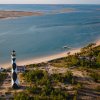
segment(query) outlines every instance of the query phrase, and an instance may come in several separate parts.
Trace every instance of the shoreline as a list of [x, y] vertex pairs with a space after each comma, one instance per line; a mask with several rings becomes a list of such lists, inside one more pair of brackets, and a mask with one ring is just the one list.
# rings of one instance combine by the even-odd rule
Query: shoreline
[[71, 50], [59, 53], [55, 54], [52, 54], [47, 56], [39, 57], [31, 59], [20, 61], [16, 62], [18, 63], [16, 64], [23, 65], [36, 64], [44, 62], [46, 62], [60, 58], [65, 57], [66, 57], [68, 52], [70, 52], [71, 55], [75, 53], [80, 52], [80, 48], [76, 48], [76, 49]]
[[[70, 52], [70, 55], [77, 53], [79, 53], [81, 49], [82, 48], [74, 48], [74, 49], [63, 52], [60, 53], [47, 56], [40, 57], [28, 59], [26, 60], [18, 61], [16, 62], [18, 66], [30, 65], [31, 64], [36, 64], [44, 62], [46, 62], [57, 59], [61, 58], [66, 57], [68, 52]], [[8, 63], [2, 64], [3, 68], [7, 68], [5, 69], [10, 68], [11, 65], [10, 62]], [[100, 45], [100, 40], [97, 40], [92, 43], [96, 43], [96, 46]]]
[[[16, 61], [17, 65], [20, 66], [28, 65], [32, 64], [36, 64], [44, 62], [46, 62], [60, 58], [65, 57], [66, 57], [68, 52], [70, 52], [70, 55], [80, 52], [80, 49], [82, 48], [77, 48], [63, 52], [55, 54], [53, 54], [46, 56], [34, 58], [29, 59], [20, 61]], [[6, 64], [2, 64], [3, 68], [8, 68], [12, 65], [9, 63], [4, 63]]]

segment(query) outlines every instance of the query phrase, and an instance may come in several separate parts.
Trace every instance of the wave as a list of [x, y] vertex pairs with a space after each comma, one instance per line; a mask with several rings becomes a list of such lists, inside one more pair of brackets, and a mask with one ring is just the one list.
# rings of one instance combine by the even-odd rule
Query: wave
[[44, 28], [42, 29], [47, 28], [62, 27], [71, 28], [76, 27], [82, 25], [82, 26], [85, 25], [83, 26], [88, 25], [99, 25], [100, 23], [100, 22], [85, 22], [87, 23], [83, 23], [69, 24], [70, 25], [64, 24], [57, 24], [47, 25], [49, 24], [41, 25], [36, 25], [35, 27], [35, 25], [29, 28], [29, 30], [37, 29], [41, 29]]
[[10, 32], [2, 32], [4, 33], [0, 33], [0, 36], [3, 36], [9, 33]]
[[68, 28], [72, 28], [78, 26], [76, 24], [74, 25], [59, 25], [55, 24], [53, 25], [49, 25], [45, 24], [47, 25], [39, 25], [30, 27], [29, 30], [31, 31], [35, 30], [33, 31], [38, 30], [51, 28], [56, 28], [54, 27], [58, 28], [56, 27], [60, 28], [61, 26], [61, 28], [66, 27], [66, 30]]
[[94, 22], [92, 22], [82, 23], [86, 25], [96, 24], [100, 24], [100, 22], [98, 21]]

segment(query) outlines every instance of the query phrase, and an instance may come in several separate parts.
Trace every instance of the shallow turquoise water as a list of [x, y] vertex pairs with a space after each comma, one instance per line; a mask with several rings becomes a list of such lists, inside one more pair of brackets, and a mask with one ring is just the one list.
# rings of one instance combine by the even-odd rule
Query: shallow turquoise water
[[[52, 5], [54, 6], [50, 5], [0, 5], [0, 10], [9, 10], [38, 11], [44, 12], [46, 13], [42, 16], [20, 17], [22, 18], [12, 19], [0, 20], [0, 64], [11, 61], [10, 60], [10, 53], [13, 49], [16, 50], [17, 54], [17, 58], [20, 60], [37, 57], [44, 56], [57, 53], [62, 52], [64, 51], [62, 47], [65, 45], [72, 47], [72, 48], [81, 47], [87, 44], [100, 38], [100, 5]], [[73, 12], [66, 13], [62, 13], [52, 14], [51, 12], [55, 10], [65, 9], [66, 8], [72, 8], [76, 10]]]

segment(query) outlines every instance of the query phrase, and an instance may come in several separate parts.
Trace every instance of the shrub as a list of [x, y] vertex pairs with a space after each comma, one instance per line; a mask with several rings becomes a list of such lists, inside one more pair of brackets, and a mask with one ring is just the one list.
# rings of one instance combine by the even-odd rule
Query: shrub
[[71, 71], [67, 71], [64, 76], [64, 81], [66, 81], [72, 83], [73, 75]]
[[35, 82], [43, 78], [44, 74], [42, 70], [40, 70], [36, 69], [38, 70], [34, 70], [24, 73], [23, 77], [24, 76], [26, 81], [29, 82]]
[[100, 80], [100, 75], [98, 73], [94, 72], [90, 74], [90, 75], [95, 82], [98, 82], [99, 78]]
[[7, 74], [3, 72], [1, 72], [0, 75], [0, 83], [2, 83], [7, 76]]
[[36, 86], [32, 86], [32, 87], [27, 88], [28, 93], [31, 94], [31, 93], [34, 94], [39, 94], [41, 92], [41, 88], [40, 88]]
[[76, 88], [77, 90], [81, 88], [82, 88], [82, 84], [81, 83], [77, 83]]
[[100, 86], [98, 86], [94, 89], [99, 92], [100, 92]]
[[29, 100], [30, 99], [28, 95], [23, 92], [19, 93], [18, 93], [14, 95], [14, 100]]

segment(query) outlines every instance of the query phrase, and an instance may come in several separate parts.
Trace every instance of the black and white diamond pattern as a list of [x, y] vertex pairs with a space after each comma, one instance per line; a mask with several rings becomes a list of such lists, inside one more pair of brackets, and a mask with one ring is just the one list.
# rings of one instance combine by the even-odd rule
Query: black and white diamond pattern
[[16, 89], [19, 88], [17, 75], [17, 71], [16, 58], [16, 54], [14, 50], [13, 51], [11, 56], [12, 64], [12, 88]]

